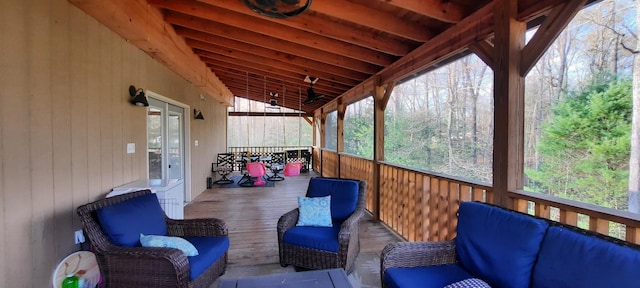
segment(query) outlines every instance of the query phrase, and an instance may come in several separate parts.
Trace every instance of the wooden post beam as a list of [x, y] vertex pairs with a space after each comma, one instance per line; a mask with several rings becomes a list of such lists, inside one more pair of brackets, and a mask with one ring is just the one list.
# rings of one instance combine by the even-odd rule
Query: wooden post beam
[[553, 8], [547, 17], [538, 29], [534, 36], [524, 48], [521, 57], [521, 62], [520, 76], [526, 76], [543, 54], [583, 6], [586, 2], [586, 0], [570, 0]]
[[495, 51], [495, 47], [488, 40], [479, 41], [474, 43], [469, 46], [469, 50], [475, 54], [489, 67], [493, 69], [494, 67]]
[[514, 191], [522, 188], [524, 173], [523, 159], [524, 155], [524, 77], [520, 75], [521, 55], [525, 40], [526, 24], [517, 20], [517, 1], [505, 0], [496, 0], [494, 6], [495, 28], [494, 89], [494, 138], [493, 171], [494, 203], [510, 209], [514, 202], [508, 200], [508, 191]]

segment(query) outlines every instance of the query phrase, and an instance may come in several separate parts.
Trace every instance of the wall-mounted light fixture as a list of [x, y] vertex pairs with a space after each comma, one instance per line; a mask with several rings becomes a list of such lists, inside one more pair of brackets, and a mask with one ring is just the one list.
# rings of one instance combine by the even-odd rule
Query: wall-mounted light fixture
[[142, 88], [140, 88], [136, 89], [132, 84], [129, 88], [129, 93], [132, 98], [129, 102], [137, 106], [145, 107], [149, 106], [149, 104]]
[[202, 114], [201, 110], [194, 109], [194, 119], [200, 120], [204, 120], [203, 114]]

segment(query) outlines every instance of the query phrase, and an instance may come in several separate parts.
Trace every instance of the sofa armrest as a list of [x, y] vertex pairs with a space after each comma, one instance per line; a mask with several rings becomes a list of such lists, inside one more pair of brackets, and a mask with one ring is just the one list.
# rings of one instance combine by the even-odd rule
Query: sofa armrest
[[455, 245], [454, 241], [446, 241], [442, 242], [404, 242], [388, 244], [382, 251], [381, 256], [381, 276], [384, 277], [384, 271], [389, 268], [402, 267], [414, 267], [440, 265], [456, 263], [456, 258]]
[[166, 218], [168, 235], [181, 237], [206, 236], [228, 236], [228, 230], [225, 222], [222, 220], [214, 218], [192, 219], [178, 220]]
[[110, 280], [109, 285], [114, 286], [130, 284], [149, 285], [156, 287], [187, 287], [189, 280], [190, 268], [188, 260], [184, 253], [178, 249], [155, 247], [123, 247], [111, 245], [110, 250], [102, 252], [96, 255], [100, 264], [101, 274], [110, 276], [105, 278]]

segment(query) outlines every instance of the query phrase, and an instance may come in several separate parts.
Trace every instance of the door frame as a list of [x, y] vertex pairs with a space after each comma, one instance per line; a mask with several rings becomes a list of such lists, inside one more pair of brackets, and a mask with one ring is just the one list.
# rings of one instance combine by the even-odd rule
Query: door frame
[[[184, 115], [183, 119], [184, 123], [184, 154], [184, 201], [183, 206], [192, 201], [191, 200], [191, 155], [190, 148], [191, 150], [190, 124], [189, 117], [191, 109], [189, 105], [182, 103], [152, 91], [146, 90], [145, 92], [148, 97], [180, 107], [184, 109]], [[146, 159], [147, 172], [149, 169], [149, 159], [148, 153], [145, 153], [147, 160]]]

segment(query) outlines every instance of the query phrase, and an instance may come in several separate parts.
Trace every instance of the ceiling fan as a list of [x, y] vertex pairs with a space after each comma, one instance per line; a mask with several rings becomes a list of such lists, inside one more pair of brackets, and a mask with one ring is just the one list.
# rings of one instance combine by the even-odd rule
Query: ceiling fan
[[310, 7], [312, 0], [247, 0], [243, 0], [243, 3], [252, 10], [257, 13], [267, 17], [283, 19], [299, 15], [305, 11]]
[[310, 84], [310, 86], [307, 90], [307, 99], [305, 99], [303, 103], [306, 105], [314, 102], [324, 97], [326, 95], [320, 94], [316, 94], [313, 89], [313, 84], [315, 84], [318, 80], [318, 78], [314, 77], [306, 76], [304, 82], [306, 82]]
[[279, 96], [278, 93], [270, 92], [269, 91], [270, 98], [269, 102], [269, 106], [266, 106], [267, 109], [275, 109], [279, 110], [281, 108], [279, 107], [278, 106], [277, 99], [275, 99]]

